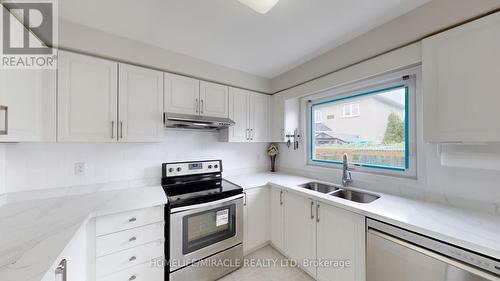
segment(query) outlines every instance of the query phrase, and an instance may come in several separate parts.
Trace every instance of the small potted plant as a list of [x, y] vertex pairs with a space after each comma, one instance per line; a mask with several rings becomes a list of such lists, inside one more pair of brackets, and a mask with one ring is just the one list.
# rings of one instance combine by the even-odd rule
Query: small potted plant
[[270, 157], [271, 161], [271, 172], [276, 172], [275, 167], [276, 161], [276, 157], [279, 153], [278, 147], [277, 144], [272, 143], [267, 150], [267, 155]]

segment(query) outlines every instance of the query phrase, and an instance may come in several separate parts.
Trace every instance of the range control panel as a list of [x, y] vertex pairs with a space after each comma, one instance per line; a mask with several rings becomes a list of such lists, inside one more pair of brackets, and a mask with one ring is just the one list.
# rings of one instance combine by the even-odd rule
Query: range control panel
[[166, 177], [172, 177], [181, 176], [202, 174], [213, 173], [218, 173], [222, 172], [222, 164], [221, 160], [214, 160], [210, 161], [202, 161], [190, 162], [170, 163], [166, 163], [165, 168]]

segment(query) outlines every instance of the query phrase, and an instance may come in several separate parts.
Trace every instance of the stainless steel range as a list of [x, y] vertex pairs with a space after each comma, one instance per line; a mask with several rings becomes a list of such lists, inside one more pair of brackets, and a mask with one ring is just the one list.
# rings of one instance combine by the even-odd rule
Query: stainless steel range
[[237, 185], [222, 179], [222, 163], [219, 159], [211, 161], [205, 161], [166, 163], [162, 164], [162, 185], [169, 200], [165, 213], [167, 223], [169, 227], [165, 253], [168, 259], [166, 274], [166, 280], [177, 281], [212, 281], [240, 267], [243, 254], [243, 189]]

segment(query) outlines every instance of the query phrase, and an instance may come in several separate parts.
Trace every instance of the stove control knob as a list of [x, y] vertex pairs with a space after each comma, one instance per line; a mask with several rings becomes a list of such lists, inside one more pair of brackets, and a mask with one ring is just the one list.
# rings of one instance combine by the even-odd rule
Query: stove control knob
[[180, 167], [179, 167], [175, 170], [178, 172], [179, 172], [183, 169]]
[[212, 165], [208, 165], [208, 169], [212, 169]]
[[169, 168], [168, 170], [171, 174], [174, 170], [173, 168]]
[[215, 166], [214, 164], [214, 168], [217, 169], [218, 167], [217, 163]]

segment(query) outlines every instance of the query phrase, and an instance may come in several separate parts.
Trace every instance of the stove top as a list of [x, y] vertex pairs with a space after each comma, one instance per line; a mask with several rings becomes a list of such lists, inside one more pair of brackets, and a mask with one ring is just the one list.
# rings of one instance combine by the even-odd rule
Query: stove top
[[226, 180], [222, 179], [222, 162], [219, 160], [215, 161], [188, 162], [174, 163], [167, 163], [163, 164], [163, 171], [162, 186], [169, 200], [170, 207], [178, 207], [199, 204], [214, 201], [243, 193], [243, 189], [239, 186], [232, 183]]

